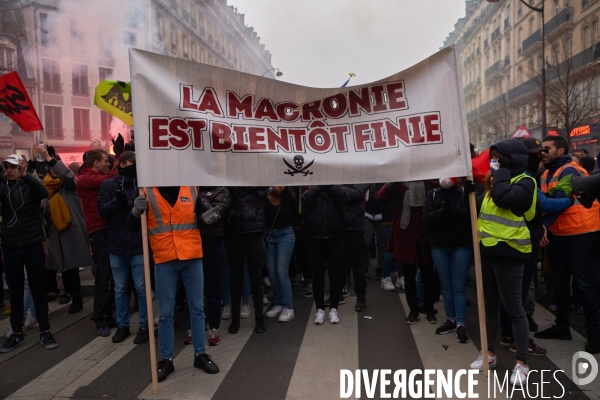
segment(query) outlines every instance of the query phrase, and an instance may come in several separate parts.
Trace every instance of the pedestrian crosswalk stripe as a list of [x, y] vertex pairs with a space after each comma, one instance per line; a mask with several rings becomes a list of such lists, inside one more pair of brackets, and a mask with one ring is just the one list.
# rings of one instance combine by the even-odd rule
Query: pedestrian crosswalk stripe
[[300, 400], [309, 399], [334, 399], [340, 397], [340, 369], [347, 369], [353, 371], [359, 368], [358, 347], [358, 325], [357, 314], [348, 303], [338, 308], [340, 324], [330, 324], [328, 318], [323, 325], [314, 325], [316, 309], [314, 305], [308, 319], [304, 336], [287, 394], [286, 399]]
[[[436, 303], [436, 308], [439, 310], [437, 316], [438, 320], [438, 324], [429, 324], [422, 314], [420, 315], [421, 319], [410, 327], [422, 361], [424, 369], [439, 369], [444, 371], [451, 370], [455, 372], [460, 369], [469, 369], [470, 364], [477, 358], [479, 351], [472, 341], [465, 344], [459, 343], [454, 332], [444, 335], [439, 335], [435, 334], [435, 329], [440, 326], [439, 324], [444, 322], [446, 316], [443, 301]], [[479, 393], [479, 398], [487, 398], [487, 379], [481, 371], [477, 377], [478, 385], [475, 386], [475, 393]], [[398, 293], [407, 316], [410, 312], [405, 293]], [[461, 385], [461, 391], [467, 393], [467, 377], [463, 376], [460, 381]], [[498, 394], [497, 398], [510, 398], [505, 394]], [[478, 324], [473, 323], [470, 329], [478, 329]], [[439, 397], [442, 399], [448, 398], [446, 397]], [[437, 393], [437, 387], [434, 392]]]

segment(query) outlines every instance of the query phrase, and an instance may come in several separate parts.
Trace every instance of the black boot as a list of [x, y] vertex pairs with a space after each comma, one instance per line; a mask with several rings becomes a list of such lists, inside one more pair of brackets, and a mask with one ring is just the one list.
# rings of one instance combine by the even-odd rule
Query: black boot
[[591, 354], [596, 354], [600, 353], [600, 333], [592, 332], [591, 331], [588, 335], [588, 339], [585, 346], [585, 351]]
[[235, 319], [232, 319], [231, 323], [228, 329], [228, 332], [231, 334], [236, 334], [239, 332], [240, 322], [239, 318]]
[[72, 302], [70, 307], [68, 311], [68, 314], [73, 314], [78, 312], [82, 310], [83, 308], [83, 300], [81, 295], [79, 294], [78, 294], [73, 296]]
[[261, 334], [266, 332], [266, 328], [264, 324], [264, 320], [263, 317], [259, 317], [255, 319], [255, 327], [254, 332], [258, 334]]

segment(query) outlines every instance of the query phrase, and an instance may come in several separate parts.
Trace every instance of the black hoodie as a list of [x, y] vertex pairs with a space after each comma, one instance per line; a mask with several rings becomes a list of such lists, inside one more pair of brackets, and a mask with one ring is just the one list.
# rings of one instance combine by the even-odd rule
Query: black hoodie
[[[529, 154], [525, 145], [519, 141], [513, 140], [506, 140], [493, 145], [490, 149], [490, 156], [494, 149], [501, 153], [502, 157], [499, 161], [501, 167], [493, 173], [493, 184], [490, 194], [497, 207], [509, 209], [517, 216], [521, 216], [531, 207], [535, 194], [535, 182], [529, 178], [523, 178], [511, 186], [510, 181], [511, 179], [523, 173], [528, 165]], [[513, 259], [518, 262], [528, 260], [529, 254], [523, 253], [511, 247], [503, 242], [499, 242], [496, 246], [488, 247], [481, 245], [481, 254], [483, 257]]]

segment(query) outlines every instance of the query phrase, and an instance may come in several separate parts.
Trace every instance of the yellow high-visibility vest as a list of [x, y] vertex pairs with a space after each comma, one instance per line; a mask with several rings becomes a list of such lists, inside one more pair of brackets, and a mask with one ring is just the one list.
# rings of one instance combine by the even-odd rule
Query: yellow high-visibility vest
[[493, 201], [490, 194], [486, 194], [485, 198], [483, 202], [478, 220], [479, 241], [486, 247], [491, 247], [496, 245], [500, 242], [504, 242], [513, 248], [523, 253], [532, 253], [532, 248], [530, 232], [527, 226], [526, 222], [532, 220], [535, 216], [537, 200], [537, 184], [533, 178], [523, 173], [511, 179], [510, 184], [513, 185], [524, 178], [533, 179], [536, 189], [534, 192], [532, 205], [523, 216], [517, 216], [511, 210], [497, 207]]

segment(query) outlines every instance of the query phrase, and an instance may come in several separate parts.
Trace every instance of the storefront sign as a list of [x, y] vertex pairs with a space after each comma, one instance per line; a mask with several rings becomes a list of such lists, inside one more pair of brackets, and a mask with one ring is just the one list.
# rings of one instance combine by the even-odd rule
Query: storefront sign
[[11, 148], [13, 147], [13, 143], [12, 138], [11, 136], [8, 136], [4, 137], [0, 137], [0, 148]]
[[589, 125], [585, 125], [587, 126], [583, 126], [572, 129], [571, 134], [570, 132], [570, 137], [574, 137], [581, 136], [585, 135], [590, 134], [591, 130]]

